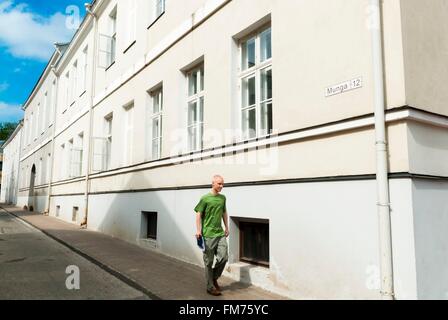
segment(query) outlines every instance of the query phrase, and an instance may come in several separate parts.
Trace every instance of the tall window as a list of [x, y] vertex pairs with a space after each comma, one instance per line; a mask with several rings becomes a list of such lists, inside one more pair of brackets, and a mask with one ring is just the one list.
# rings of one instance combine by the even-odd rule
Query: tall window
[[72, 147], [71, 154], [70, 167], [71, 175], [72, 177], [76, 177], [80, 176], [82, 172], [83, 152], [83, 133], [80, 133], [74, 142]]
[[77, 86], [78, 76], [78, 63], [76, 60], [73, 65], [72, 69], [71, 90], [71, 99], [70, 104], [71, 104], [76, 100], [76, 96], [78, 88]]
[[107, 170], [111, 168], [112, 148], [112, 127], [113, 115], [111, 114], [105, 117], [105, 139], [106, 137], [105, 143], [105, 147], [103, 169]]
[[188, 82], [188, 113], [187, 117], [188, 151], [194, 151], [202, 149], [203, 143], [203, 120], [204, 98], [204, 66], [202, 65], [191, 71], [187, 74]]
[[157, 19], [163, 12], [164, 14], [165, 8], [165, 0], [155, 0], [155, 19]]
[[48, 91], [44, 93], [44, 102], [45, 114], [42, 128], [42, 132], [44, 132], [49, 123], [50, 111], [51, 113], [50, 106], [50, 97]]
[[50, 103], [51, 108], [49, 119], [49, 126], [53, 124], [53, 121], [56, 108], [56, 80], [54, 80], [52, 84], [51, 94], [51, 98]]
[[163, 88], [161, 87], [153, 91], [149, 92], [150, 96], [150, 112], [149, 110], [150, 118], [150, 157], [152, 160], [159, 159], [161, 156], [162, 129], [162, 123], [163, 101]]
[[127, 29], [126, 34], [125, 44], [126, 46], [131, 44], [132, 42], [136, 40], [136, 36], [137, 16], [137, 0], [129, 0], [128, 3], [129, 4], [129, 8], [127, 11], [127, 18], [128, 20], [126, 26]]
[[70, 104], [71, 97], [70, 96], [70, 88], [71, 90], [70, 81], [70, 72], [67, 72], [65, 76], [65, 99], [66, 99], [65, 103], [64, 112]]
[[86, 46], [83, 51], [82, 56], [82, 60], [83, 66], [82, 64], [81, 80], [81, 84], [80, 89], [82, 94], [85, 90], [86, 92], [87, 80], [87, 76], [88, 58], [88, 46]]
[[124, 107], [125, 113], [126, 114], [125, 119], [126, 123], [125, 124], [125, 137], [124, 135], [125, 140], [123, 159], [123, 163], [124, 165], [128, 165], [132, 163], [133, 143], [133, 121], [134, 103], [132, 102]]
[[44, 183], [43, 180], [44, 175], [43, 174], [43, 158], [39, 158], [38, 167], [36, 177], [37, 185], [40, 185]]
[[51, 158], [51, 153], [48, 153], [47, 157], [47, 161], [46, 176], [46, 182], [49, 183], [51, 178], [51, 167], [52, 163]]
[[65, 144], [62, 144], [60, 147], [60, 154], [61, 160], [59, 163], [60, 167], [59, 178], [61, 181], [65, 176], [65, 161], [66, 157], [65, 150]]
[[109, 16], [110, 36], [110, 54], [107, 63], [109, 67], [113, 62], [115, 62], [116, 55], [117, 33], [117, 7], [114, 9]]
[[73, 177], [73, 170], [72, 163], [74, 162], [73, 155], [73, 144], [74, 140], [72, 139], [70, 139], [67, 144], [67, 149], [66, 166], [68, 170], [68, 175], [69, 177]]
[[241, 63], [239, 76], [241, 92], [241, 121], [244, 140], [267, 135], [272, 133], [272, 61], [271, 38], [271, 28], [270, 27], [245, 39], [240, 43]]
[[39, 133], [40, 121], [40, 116], [41, 112], [40, 107], [41, 107], [39, 102], [36, 109], [35, 122], [36, 123], [34, 129], [35, 129], [34, 134], [34, 139], [37, 139]]

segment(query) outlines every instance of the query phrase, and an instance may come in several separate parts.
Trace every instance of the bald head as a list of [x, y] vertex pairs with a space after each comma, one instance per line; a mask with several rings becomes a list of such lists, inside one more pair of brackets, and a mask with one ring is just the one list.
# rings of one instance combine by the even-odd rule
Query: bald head
[[224, 180], [222, 176], [218, 175], [214, 175], [212, 181], [212, 191], [217, 194], [217, 193], [221, 192], [222, 189], [224, 185]]

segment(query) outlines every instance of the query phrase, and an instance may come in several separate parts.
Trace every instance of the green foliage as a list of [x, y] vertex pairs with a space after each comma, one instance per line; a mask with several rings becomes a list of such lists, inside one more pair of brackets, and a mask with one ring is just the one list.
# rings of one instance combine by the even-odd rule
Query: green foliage
[[5, 140], [7, 140], [10, 135], [12, 134], [16, 127], [17, 127], [18, 123], [10, 122], [3, 122], [5, 123], [0, 123], [0, 141]]

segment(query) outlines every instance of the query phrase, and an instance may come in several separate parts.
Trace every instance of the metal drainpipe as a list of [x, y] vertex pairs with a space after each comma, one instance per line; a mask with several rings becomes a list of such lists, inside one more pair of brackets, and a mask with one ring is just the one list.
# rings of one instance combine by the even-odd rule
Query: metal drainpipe
[[384, 78], [382, 36], [382, 24], [380, 0], [370, 0], [370, 4], [373, 9], [374, 26], [371, 28], [372, 36], [373, 76], [375, 121], [376, 155], [376, 172], [377, 194], [377, 210], [379, 218], [379, 235], [381, 275], [381, 295], [384, 300], [394, 300], [393, 273], [392, 246], [392, 238], [390, 214], [389, 189], [388, 172], [388, 154], [386, 136], [385, 111]]
[[95, 93], [96, 64], [96, 60], [95, 58], [97, 47], [98, 23], [98, 19], [96, 15], [91, 11], [91, 5], [87, 4], [85, 6], [87, 12], [93, 19], [94, 40], [92, 56], [92, 72], [90, 96], [89, 124], [88, 139], [87, 165], [86, 169], [85, 188], [84, 201], [85, 199], [84, 217], [82, 225], [87, 228], [88, 218], [88, 197], [90, 189], [90, 184], [89, 177], [91, 164], [92, 144], [93, 117], [93, 100]]
[[[55, 80], [56, 80], [54, 88], [56, 90], [55, 95], [54, 94], [55, 100], [51, 103], [53, 103], [55, 107], [53, 111], [54, 111], [53, 120], [52, 141], [51, 150], [51, 161], [52, 163], [50, 167], [49, 182], [48, 190], [47, 207], [45, 211], [45, 215], [49, 215], [50, 211], [50, 205], [51, 195], [53, 176], [53, 172], [55, 153], [54, 155], [55, 145], [56, 122], [58, 94], [59, 78], [59, 77], [55, 70], [55, 69], [54, 65], [51, 69], [51, 70], [54, 74], [56, 78]], [[56, 48], [60, 55], [59, 60], [61, 57], [61, 52]]]

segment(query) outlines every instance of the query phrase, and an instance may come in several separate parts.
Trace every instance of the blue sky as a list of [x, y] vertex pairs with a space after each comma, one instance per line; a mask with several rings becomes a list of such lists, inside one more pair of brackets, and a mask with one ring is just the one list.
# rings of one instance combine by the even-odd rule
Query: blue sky
[[87, 0], [0, 0], [0, 122], [17, 121], [23, 118], [23, 112], [20, 107], [25, 102], [44, 69], [54, 50], [53, 42], [69, 42], [85, 13], [84, 2], [91, 2]]

